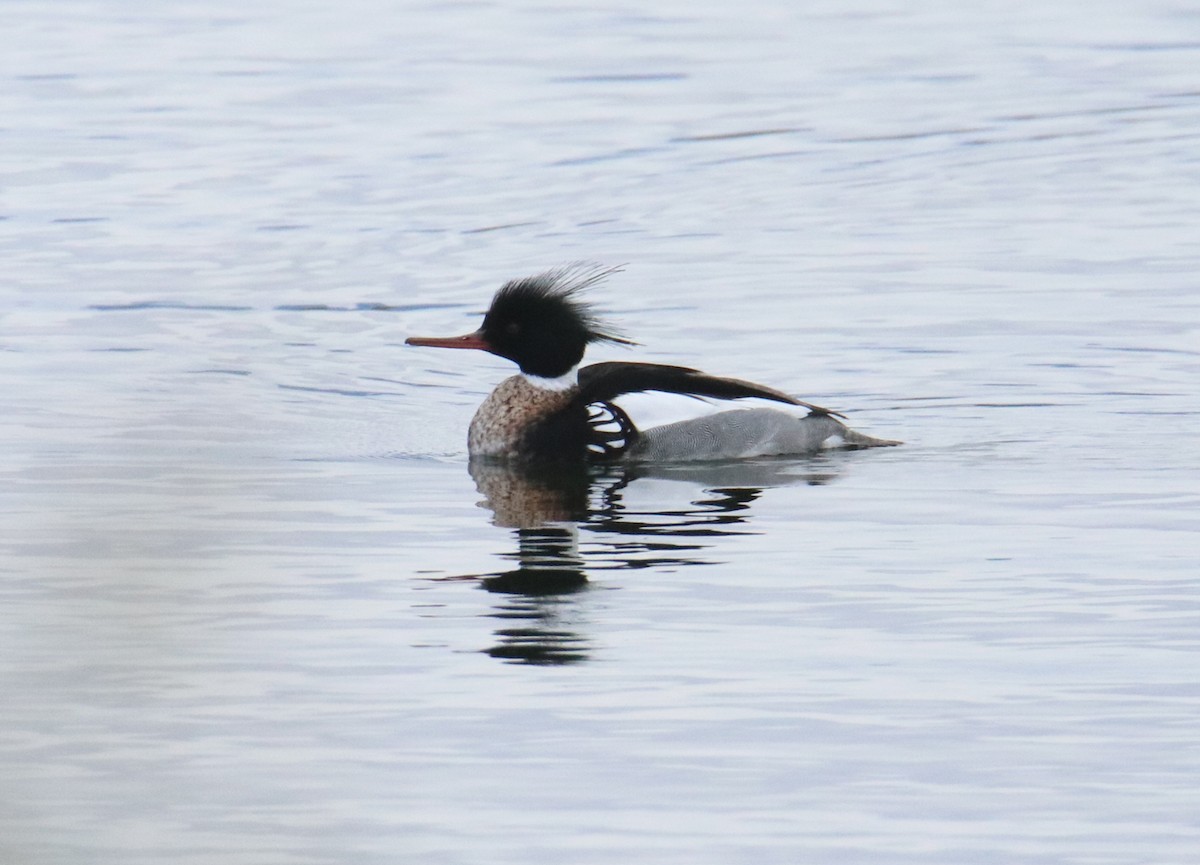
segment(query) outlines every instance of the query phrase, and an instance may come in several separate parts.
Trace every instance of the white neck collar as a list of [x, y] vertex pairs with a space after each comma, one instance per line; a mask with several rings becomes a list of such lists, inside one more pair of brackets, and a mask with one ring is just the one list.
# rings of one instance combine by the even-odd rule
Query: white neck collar
[[552, 378], [521, 373], [522, 377], [533, 386], [542, 390], [557, 392], [569, 390], [577, 386], [578, 382], [578, 366], [561, 376]]

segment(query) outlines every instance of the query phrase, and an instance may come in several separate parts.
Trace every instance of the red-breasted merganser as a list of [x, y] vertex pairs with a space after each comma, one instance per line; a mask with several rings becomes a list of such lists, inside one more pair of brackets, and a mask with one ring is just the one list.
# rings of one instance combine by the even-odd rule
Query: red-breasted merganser
[[[712, 376], [695, 369], [651, 363], [607, 362], [578, 367], [590, 342], [635, 344], [602, 322], [580, 294], [613, 271], [591, 267], [569, 267], [506, 283], [495, 295], [479, 329], [463, 336], [440, 338], [411, 337], [408, 345], [483, 350], [517, 363], [521, 373], [502, 382], [479, 407], [469, 427], [469, 456], [513, 460], [566, 459], [571, 460], [672, 462], [813, 453], [830, 447], [855, 448], [896, 445], [900, 442], [873, 438], [851, 430], [838, 420], [841, 414], [800, 400], [772, 388], [742, 380]], [[771, 408], [732, 410], [640, 431], [615, 400], [623, 394], [653, 391], [723, 399], [758, 398], [805, 408], [809, 413], [802, 417]]]

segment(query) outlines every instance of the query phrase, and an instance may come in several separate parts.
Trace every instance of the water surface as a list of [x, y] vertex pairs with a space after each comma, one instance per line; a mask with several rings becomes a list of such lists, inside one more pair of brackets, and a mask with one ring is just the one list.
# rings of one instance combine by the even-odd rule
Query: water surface
[[[29, 3], [4, 6], [0, 240], [8, 275], [0, 340], [3, 557], [0, 561], [0, 860], [23, 863], [523, 863], [540, 858], [575, 863], [1193, 863], [1200, 849], [1200, 608], [1197, 604], [1197, 270], [1200, 18], [1170, 4], [847, 5], [660, 3], [652, 7], [405, 3]], [[464, 433], [474, 407], [510, 367], [495, 357], [403, 349], [406, 335], [468, 331], [500, 282], [580, 259], [625, 266], [595, 297], [641, 348], [597, 350], [592, 357], [684, 363], [769, 384], [847, 413], [856, 429], [907, 441], [903, 449], [554, 479], [471, 470]]]

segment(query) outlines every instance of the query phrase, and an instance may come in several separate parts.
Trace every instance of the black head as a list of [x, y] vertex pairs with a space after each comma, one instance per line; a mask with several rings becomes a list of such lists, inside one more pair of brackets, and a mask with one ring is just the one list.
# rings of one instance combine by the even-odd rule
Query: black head
[[568, 372], [582, 360], [587, 344], [598, 341], [632, 344], [601, 322], [590, 305], [580, 297], [581, 293], [614, 271], [591, 266], [574, 266], [508, 282], [496, 294], [479, 331], [490, 352], [516, 362], [523, 373], [544, 377], [558, 377]]
[[582, 360], [587, 345], [594, 341], [634, 344], [603, 324], [589, 304], [580, 297], [581, 293], [616, 270], [590, 265], [576, 265], [506, 283], [496, 294], [480, 328], [475, 332], [455, 337], [412, 337], [406, 340], [407, 345], [484, 350], [516, 362], [524, 373], [542, 377], [555, 378], [566, 374]]

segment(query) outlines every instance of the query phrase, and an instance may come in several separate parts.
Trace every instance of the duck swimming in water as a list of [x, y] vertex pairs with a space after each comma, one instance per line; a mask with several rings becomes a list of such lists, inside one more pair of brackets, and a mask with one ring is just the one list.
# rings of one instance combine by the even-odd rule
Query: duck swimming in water
[[[407, 345], [483, 350], [517, 363], [521, 373], [502, 381], [477, 410], [469, 427], [468, 446], [470, 457], [525, 461], [539, 460], [669, 462], [810, 454], [833, 447], [856, 449], [901, 444], [864, 435], [844, 426], [839, 413], [800, 400], [773, 388], [738, 379], [712, 376], [692, 368], [641, 362], [605, 362], [579, 367], [589, 343], [635, 344], [602, 322], [581, 294], [613, 271], [591, 267], [570, 267], [508, 282], [496, 293], [479, 329], [456, 338], [411, 337]], [[649, 391], [731, 400], [758, 398], [808, 409], [804, 417], [771, 407], [733, 410], [641, 430], [614, 400], [624, 395]]]

